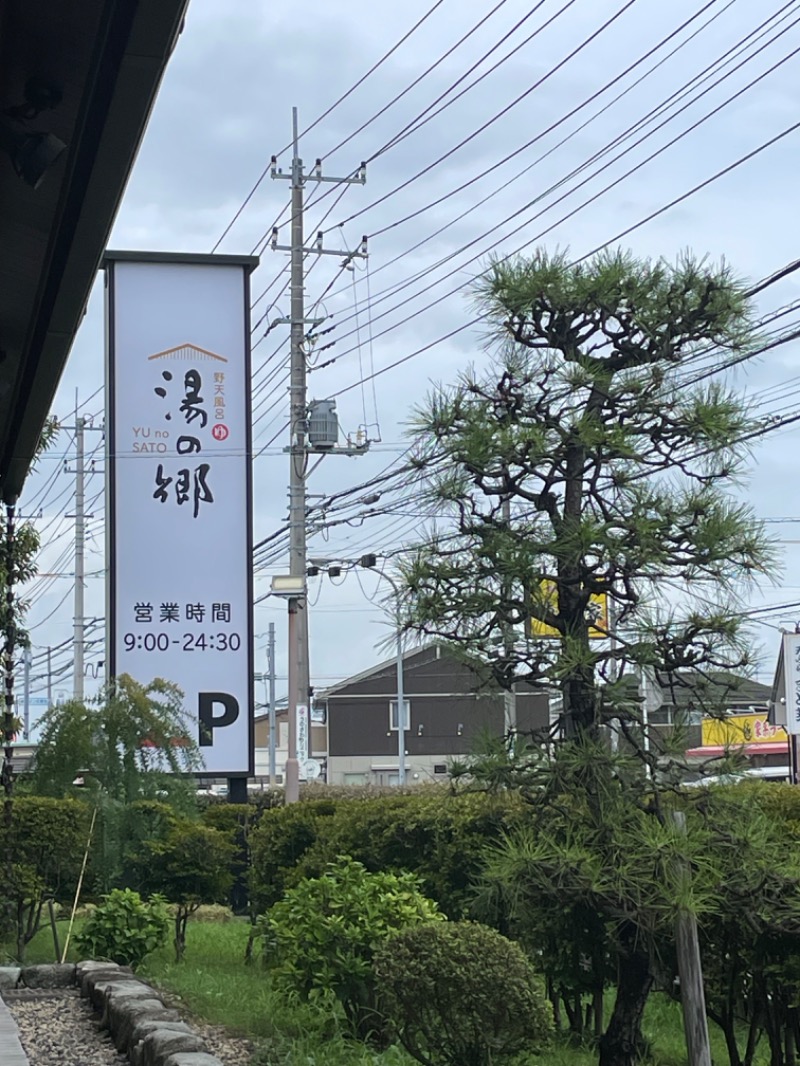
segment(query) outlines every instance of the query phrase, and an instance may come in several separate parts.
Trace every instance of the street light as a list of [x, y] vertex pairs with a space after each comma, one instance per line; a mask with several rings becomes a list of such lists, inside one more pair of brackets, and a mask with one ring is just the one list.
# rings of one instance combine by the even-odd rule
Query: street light
[[[406, 728], [405, 717], [404, 672], [400, 602], [400, 590], [395, 580], [383, 571], [376, 571], [379, 577], [387, 581], [393, 590], [395, 599], [396, 655], [397, 695], [398, 753], [399, 762], [398, 767], [398, 786], [404, 786], [406, 779], [405, 756], [405, 736]], [[372, 569], [376, 564], [376, 556], [371, 554], [362, 557], [359, 561], [361, 566]]]
[[272, 577], [271, 590], [273, 594], [287, 599], [288, 615], [288, 640], [289, 646], [288, 669], [288, 753], [285, 775], [285, 804], [297, 802], [299, 798], [299, 763], [297, 757], [297, 723], [299, 672], [297, 634], [296, 635], [298, 605], [306, 597], [306, 584], [304, 575], [277, 575]]
[[[396, 663], [397, 685], [396, 689], [398, 736], [398, 786], [402, 786], [406, 783], [405, 748], [406, 729], [405, 720], [404, 671], [402, 643], [402, 633], [400, 607], [400, 589], [394, 580], [383, 571], [375, 571], [379, 578], [385, 579], [393, 589], [395, 600], [396, 648]], [[316, 575], [322, 567], [330, 574], [335, 570], [341, 574], [341, 565], [352, 567], [357, 563], [343, 560], [313, 558], [308, 560], [311, 565], [307, 573]], [[374, 554], [367, 554], [358, 559], [358, 565], [372, 570], [376, 565], [377, 559]], [[330, 563], [337, 564], [331, 568]]]

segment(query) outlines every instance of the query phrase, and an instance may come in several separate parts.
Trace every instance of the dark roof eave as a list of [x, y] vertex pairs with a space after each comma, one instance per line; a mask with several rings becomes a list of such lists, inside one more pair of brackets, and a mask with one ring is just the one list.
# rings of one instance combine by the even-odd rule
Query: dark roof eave
[[0, 483], [4, 503], [13, 503], [21, 492], [87, 301], [171, 51], [179, 34], [188, 0], [141, 0], [136, 4], [108, 0], [102, 37], [84, 97], [81, 122], [71, 145], [71, 169], [60, 198], [58, 213], [51, 232], [46, 266], [41, 279], [15, 390], [14, 411], [0, 459]]

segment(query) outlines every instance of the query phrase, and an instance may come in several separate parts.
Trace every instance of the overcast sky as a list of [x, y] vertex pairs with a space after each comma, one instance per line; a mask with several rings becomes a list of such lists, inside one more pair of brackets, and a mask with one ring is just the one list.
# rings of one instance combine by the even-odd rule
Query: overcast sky
[[[319, 311], [331, 316], [336, 344], [317, 359], [337, 358], [308, 377], [311, 398], [329, 397], [455, 329], [474, 315], [466, 290], [490, 250], [505, 254], [525, 245], [568, 246], [577, 257], [611, 239], [780, 134], [797, 121], [800, 3], [573, 0], [504, 0], [493, 10], [487, 0], [441, 0], [420, 28], [300, 141], [306, 165], [321, 157], [325, 174], [347, 176], [424, 113], [434, 117], [368, 164], [366, 186], [327, 187], [317, 208], [310, 188], [306, 232], [326, 228], [325, 247], [354, 249], [369, 234], [369, 271], [342, 272], [333, 256], [320, 259], [306, 281], [309, 309], [329, 287]], [[192, 0], [110, 241], [116, 249], [210, 252], [274, 153], [288, 168], [292, 105], [298, 107], [303, 132], [344, 94], [431, 9], [429, 0], [393, 4], [346, 0], [300, 6], [291, 0]], [[673, 258], [684, 248], [728, 260], [740, 275], [756, 281], [798, 256], [796, 194], [800, 132], [790, 134], [621, 240], [639, 255]], [[400, 459], [409, 411], [433, 381], [452, 381], [460, 369], [483, 358], [481, 334], [468, 329], [337, 398], [342, 432], [381, 437], [364, 458], [328, 457], [310, 478], [309, 493], [327, 494], [359, 484]], [[286, 519], [286, 344], [286, 327], [278, 326], [264, 339], [266, 324], [287, 312], [285, 255], [265, 248], [253, 279], [254, 313], [255, 426], [255, 540], [264, 538]], [[62, 470], [70, 435], [64, 434], [27, 485], [21, 510], [44, 508], [42, 572], [49, 574], [30, 588], [34, 656], [72, 633], [72, 476]], [[377, 577], [368, 573], [335, 586], [328, 578], [311, 580], [312, 680], [318, 690], [385, 657], [375, 648], [391, 631], [380, 604]], [[789, 427], [757, 445], [745, 494], [764, 518], [800, 518], [793, 489], [800, 428]], [[309, 542], [309, 556], [350, 558], [393, 550], [420, 526], [419, 506], [386, 496], [392, 514], [355, 526], [341, 525]], [[60, 387], [54, 413], [68, 422], [77, 393], [82, 404], [102, 385], [103, 333], [102, 292], [98, 283]], [[735, 382], [762, 399], [765, 410], [794, 409], [799, 348], [788, 343], [740, 371]], [[258, 249], [288, 200], [288, 183], [265, 178], [218, 249], [247, 255]], [[90, 481], [87, 612], [104, 616], [104, 524], [101, 433], [89, 433], [89, 447], [99, 446], [97, 472]], [[263, 669], [267, 624], [278, 626], [278, 675], [285, 677], [285, 609], [267, 599], [256, 606], [257, 669]], [[752, 605], [800, 600], [799, 552], [788, 542], [782, 580], [752, 595]], [[798, 274], [764, 291], [758, 309], [766, 313], [798, 299]], [[763, 679], [770, 678], [778, 642], [778, 629], [759, 624]], [[56, 693], [71, 691], [68, 648], [53, 659]], [[612, 151], [585, 165], [675, 94], [680, 97]], [[267, 592], [270, 574], [287, 570], [285, 557], [257, 575], [256, 594]], [[777, 537], [800, 540], [800, 522], [770, 525]], [[430, 274], [385, 299], [379, 297], [429, 267]], [[429, 73], [424, 72], [483, 19], [483, 24]], [[103, 423], [102, 391], [84, 409]], [[717, 108], [718, 112], [662, 152], [657, 151]], [[364, 309], [369, 291], [373, 299], [372, 344]], [[769, 622], [792, 624], [800, 608]], [[91, 648], [90, 661], [104, 658], [100, 641]], [[442, 196], [432, 209], [403, 221]]]

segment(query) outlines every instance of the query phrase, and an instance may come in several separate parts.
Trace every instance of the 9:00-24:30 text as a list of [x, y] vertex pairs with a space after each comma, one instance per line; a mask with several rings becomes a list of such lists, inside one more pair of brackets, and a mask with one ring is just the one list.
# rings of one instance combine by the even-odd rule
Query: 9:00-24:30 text
[[146, 633], [142, 634], [126, 633], [123, 638], [126, 651], [142, 650], [147, 651], [167, 651], [176, 646], [187, 652], [208, 650], [231, 651], [239, 651], [241, 647], [241, 636], [237, 633], [227, 633], [221, 632], [216, 634], [192, 633], [185, 633], [180, 637], [172, 637], [166, 633]]

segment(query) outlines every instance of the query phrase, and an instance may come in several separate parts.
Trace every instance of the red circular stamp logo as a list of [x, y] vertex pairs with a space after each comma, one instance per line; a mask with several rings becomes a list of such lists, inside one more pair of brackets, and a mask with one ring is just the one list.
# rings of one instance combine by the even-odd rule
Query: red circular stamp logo
[[213, 426], [212, 435], [216, 441], [223, 441], [229, 436], [229, 428], [224, 424], [218, 423]]

